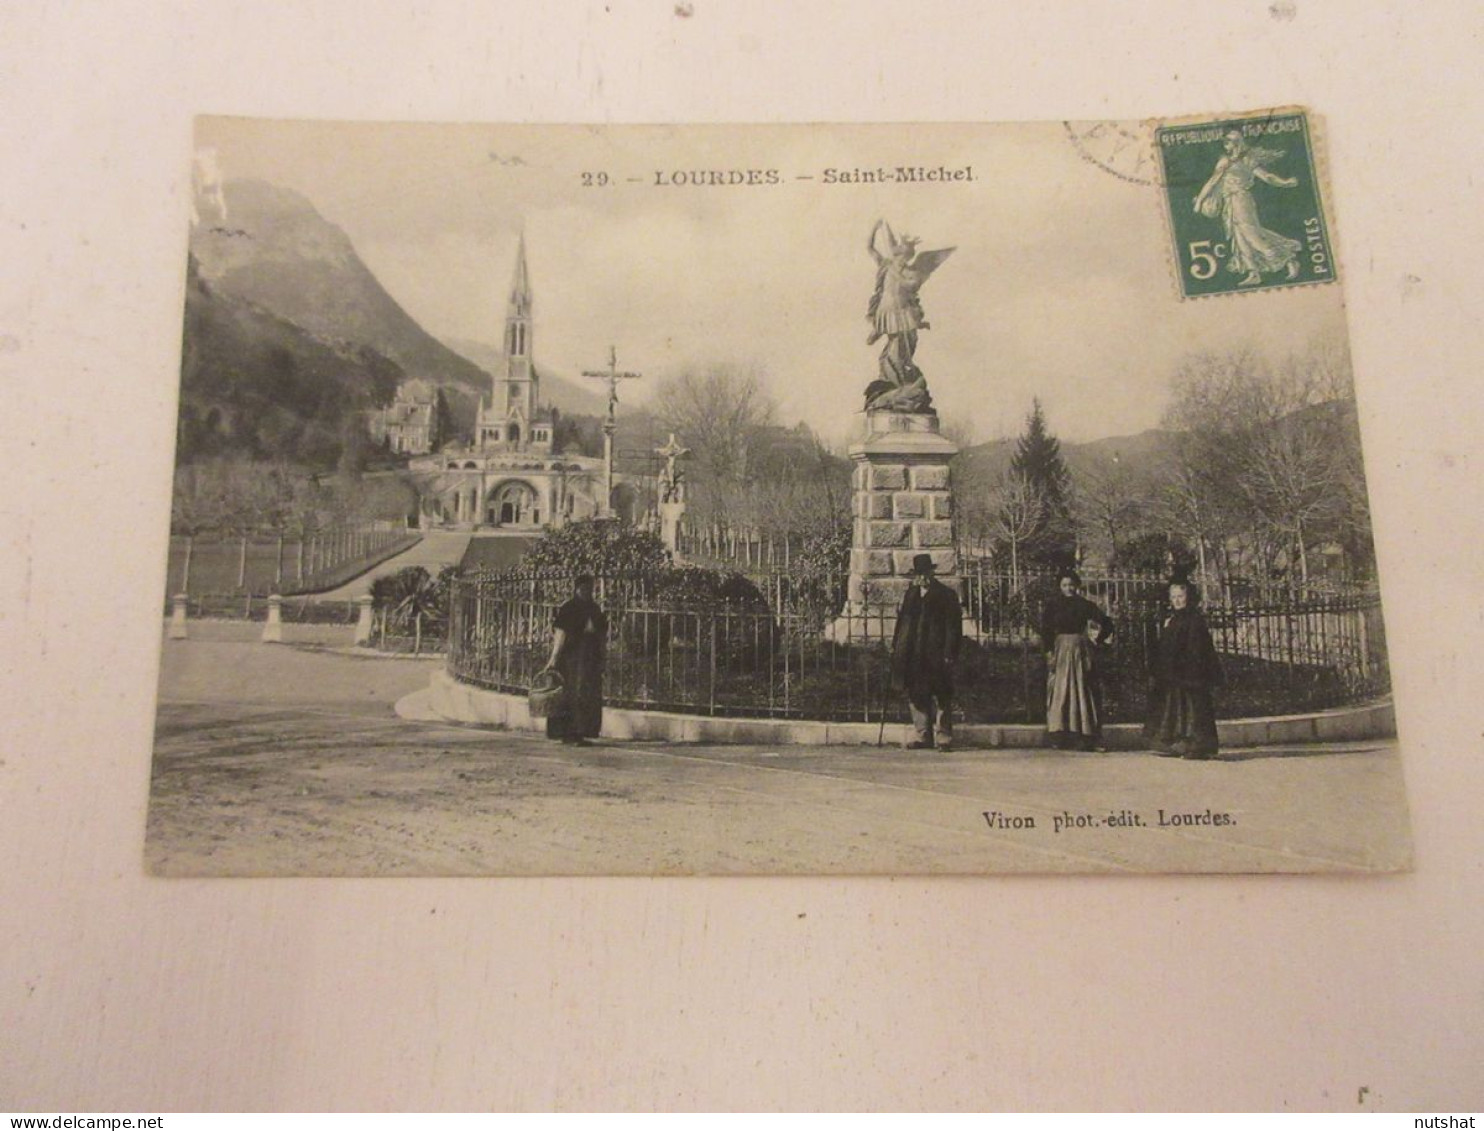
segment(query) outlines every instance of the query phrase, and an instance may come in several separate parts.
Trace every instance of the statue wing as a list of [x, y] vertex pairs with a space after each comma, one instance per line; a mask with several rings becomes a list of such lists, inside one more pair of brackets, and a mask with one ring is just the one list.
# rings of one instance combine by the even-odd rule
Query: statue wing
[[935, 250], [918, 252], [911, 264], [912, 269], [917, 273], [921, 282], [925, 282], [936, 269], [956, 250], [956, 246]]

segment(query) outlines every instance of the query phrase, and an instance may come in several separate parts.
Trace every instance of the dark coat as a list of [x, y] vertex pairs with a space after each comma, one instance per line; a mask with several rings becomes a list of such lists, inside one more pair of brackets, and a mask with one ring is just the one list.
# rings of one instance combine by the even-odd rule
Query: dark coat
[[914, 583], [904, 597], [897, 616], [893, 644], [893, 675], [899, 687], [939, 694], [952, 694], [952, 668], [962, 641], [962, 614], [959, 598], [952, 589], [934, 579], [924, 595]]
[[1188, 608], [1172, 612], [1163, 625], [1151, 663], [1152, 685], [1145, 734], [1155, 748], [1192, 757], [1211, 757], [1217, 753], [1219, 737], [1211, 689], [1223, 681], [1221, 665], [1205, 618], [1196, 608]]
[[1156, 649], [1151, 659], [1151, 675], [1156, 687], [1210, 688], [1223, 682], [1222, 668], [1205, 618], [1197, 608], [1187, 608], [1172, 612], [1161, 629]]
[[574, 597], [561, 606], [556, 615], [554, 627], [565, 632], [565, 642], [554, 666], [563, 679], [566, 691], [563, 708], [547, 719], [547, 737], [590, 738], [600, 735], [602, 712], [602, 689], [607, 627], [607, 618], [595, 601]]

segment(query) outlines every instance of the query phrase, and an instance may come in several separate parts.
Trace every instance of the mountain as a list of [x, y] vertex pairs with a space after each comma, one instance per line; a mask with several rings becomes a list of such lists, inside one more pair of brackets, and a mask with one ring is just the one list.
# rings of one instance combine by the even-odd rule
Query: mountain
[[[1136, 476], [1155, 474], [1161, 459], [1168, 450], [1170, 433], [1156, 428], [1128, 436], [1110, 437], [1080, 443], [1061, 440], [1060, 445], [1061, 456], [1069, 471], [1077, 475], [1113, 462], [1121, 463], [1127, 471]], [[956, 458], [958, 465], [971, 467], [991, 478], [1008, 469], [1016, 451], [1016, 438], [1003, 438], [964, 448]]]
[[400, 366], [367, 346], [324, 341], [298, 326], [241, 298], [219, 292], [204, 280], [193, 256], [188, 258], [177, 448], [178, 466], [220, 454], [292, 462], [327, 469], [338, 461], [352, 427], [361, 430], [364, 410], [389, 402], [405, 373]]
[[[562, 376], [541, 365], [538, 358], [536, 367], [540, 375], [542, 402], [557, 407], [564, 414], [578, 415], [607, 416], [607, 394], [601, 383], [593, 379]], [[460, 338], [447, 338], [446, 345], [488, 373], [498, 373], [504, 371], [506, 355], [499, 349], [486, 343]], [[629, 411], [621, 401], [618, 412], [620, 418]]]
[[1159, 429], [1149, 429], [1133, 435], [1113, 437], [1078, 443], [1062, 442], [1062, 450], [1069, 468], [1074, 472], [1084, 469], [1089, 462], [1111, 461], [1123, 463], [1136, 470], [1153, 469], [1169, 450], [1171, 432]]
[[232, 180], [223, 185], [224, 208], [206, 199], [198, 203], [202, 220], [193, 230], [190, 247], [202, 279], [214, 292], [248, 302], [299, 327], [320, 340], [365, 346], [396, 363], [409, 377], [425, 378], [445, 388], [457, 428], [471, 429], [476, 398], [490, 387], [490, 375], [431, 336], [390, 296], [358, 256], [347, 234], [321, 216], [309, 201], [294, 191], [257, 180]]

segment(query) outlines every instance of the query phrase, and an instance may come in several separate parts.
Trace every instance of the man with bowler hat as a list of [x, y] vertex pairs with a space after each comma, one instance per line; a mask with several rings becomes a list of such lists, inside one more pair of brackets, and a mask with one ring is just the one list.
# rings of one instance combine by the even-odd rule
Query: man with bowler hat
[[953, 590], [935, 579], [935, 565], [929, 553], [915, 554], [912, 567], [913, 583], [904, 596], [896, 620], [893, 644], [893, 674], [898, 685], [907, 692], [916, 738], [907, 744], [909, 749], [927, 749], [936, 743], [938, 750], [949, 750], [952, 742], [952, 669], [963, 638], [960, 600]]

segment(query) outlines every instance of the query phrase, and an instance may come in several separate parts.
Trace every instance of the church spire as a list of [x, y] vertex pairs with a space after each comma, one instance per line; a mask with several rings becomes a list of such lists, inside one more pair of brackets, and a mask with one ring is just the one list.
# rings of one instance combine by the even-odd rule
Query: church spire
[[516, 318], [529, 319], [532, 305], [532, 296], [527, 266], [524, 237], [523, 232], [519, 236], [516, 262], [507, 304], [507, 320]]
[[523, 231], [519, 238], [505, 317], [505, 374], [496, 376], [493, 403], [495, 410], [511, 422], [508, 431], [513, 438], [523, 436], [539, 406], [539, 379], [534, 370], [532, 354], [532, 321], [533, 298], [528, 270]]
[[519, 237], [516, 260], [506, 310], [505, 350], [507, 357], [508, 379], [528, 382], [532, 376], [531, 318], [533, 301], [527, 265], [524, 237], [523, 232]]

